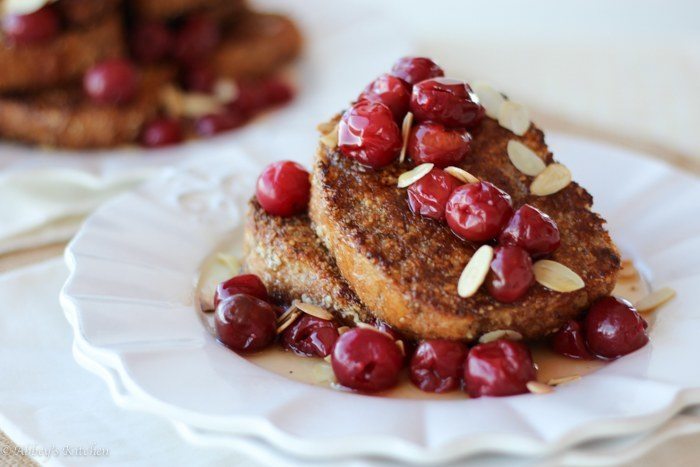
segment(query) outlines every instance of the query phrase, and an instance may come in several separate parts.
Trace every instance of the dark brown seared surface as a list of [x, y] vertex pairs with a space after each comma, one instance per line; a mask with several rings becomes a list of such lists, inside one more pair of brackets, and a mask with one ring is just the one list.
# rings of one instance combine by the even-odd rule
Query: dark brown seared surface
[[[65, 26], [69, 28], [90, 26], [95, 22], [115, 13], [122, 3], [121, 0], [60, 0], [54, 4], [59, 12]], [[115, 15], [121, 16], [121, 11]]]
[[88, 68], [103, 59], [124, 55], [122, 21], [120, 15], [112, 15], [88, 27], [65, 31], [59, 36], [48, 43], [14, 46], [0, 40], [0, 92], [8, 92], [28, 90], [36, 90], [60, 84], [81, 77]]
[[274, 72], [300, 54], [302, 43], [302, 37], [294, 22], [282, 15], [247, 12], [230, 31], [211, 59], [219, 75], [237, 79], [268, 75]]
[[105, 105], [95, 105], [85, 96], [80, 85], [72, 85], [32, 94], [0, 97], [0, 136], [9, 139], [60, 147], [82, 148], [109, 147], [135, 141], [144, 123], [158, 113], [158, 93], [161, 87], [172, 78], [174, 73], [166, 68], [153, 68], [141, 72], [140, 90], [132, 102], [123, 106]]
[[340, 271], [365, 305], [390, 324], [411, 335], [430, 338], [473, 339], [484, 333], [499, 329], [514, 329], [529, 338], [537, 338], [552, 332], [569, 319], [576, 316], [594, 299], [610, 292], [614, 285], [620, 261], [618, 252], [604, 228], [604, 220], [589, 210], [593, 198], [574, 182], [558, 193], [545, 197], [530, 196], [528, 188], [532, 178], [522, 174], [509, 161], [505, 147], [510, 139], [518, 139], [534, 150], [549, 163], [553, 158], [545, 144], [543, 133], [534, 126], [521, 138], [487, 118], [473, 133], [473, 151], [461, 166], [481, 179], [489, 181], [511, 194], [516, 208], [525, 203], [534, 205], [554, 218], [561, 232], [562, 245], [551, 257], [577, 272], [586, 284], [585, 289], [571, 293], [556, 293], [536, 284], [521, 301], [513, 304], [499, 303], [482, 290], [468, 300], [457, 296], [458, 278], [477, 247], [453, 235], [447, 226], [412, 213], [407, 205], [405, 189], [396, 188], [397, 176], [412, 166], [395, 164], [379, 171], [365, 170], [338, 152], [321, 146], [314, 168], [310, 214], [315, 230], [335, 259]]
[[244, 10], [247, 3], [243, 0], [129, 0], [129, 4], [136, 19], [153, 20], [169, 20], [181, 17], [195, 11], [202, 11], [213, 12], [222, 18], [227, 18]]
[[254, 198], [250, 203], [246, 222], [244, 267], [246, 271], [258, 275], [262, 279], [271, 295], [280, 303], [289, 303], [293, 300], [304, 297], [306, 301], [322, 306], [344, 320], [353, 320], [357, 317], [366, 318], [369, 314], [338, 270], [332, 258], [312, 230], [307, 216], [303, 215], [286, 218], [269, 215], [260, 206]]

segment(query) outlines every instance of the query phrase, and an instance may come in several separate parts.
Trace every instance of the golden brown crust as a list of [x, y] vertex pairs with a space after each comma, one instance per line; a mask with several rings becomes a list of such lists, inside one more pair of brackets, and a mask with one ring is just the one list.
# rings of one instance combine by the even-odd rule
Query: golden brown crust
[[138, 138], [142, 125], [158, 113], [158, 93], [161, 87], [173, 77], [174, 72], [163, 66], [142, 71], [139, 91], [133, 101], [123, 106], [107, 105], [96, 105], [85, 96], [80, 85], [73, 85], [42, 92], [37, 94], [0, 97], [0, 136], [20, 141], [69, 148], [86, 148], [109, 147], [134, 141]]
[[120, 56], [124, 54], [122, 22], [120, 15], [113, 15], [85, 29], [68, 30], [48, 43], [14, 46], [0, 40], [0, 92], [9, 92], [41, 89], [67, 82], [80, 77], [90, 67], [103, 59]]
[[250, 78], [271, 74], [298, 56], [302, 46], [302, 37], [294, 22], [282, 15], [258, 13], [251, 12], [246, 14], [230, 31], [211, 59], [218, 74], [235, 79]]
[[257, 275], [262, 279], [271, 295], [281, 303], [288, 303], [297, 298], [322, 306], [344, 320], [367, 319], [369, 313], [340, 274], [332, 258], [312, 231], [308, 217], [303, 215], [286, 218], [268, 215], [254, 198], [249, 204], [245, 232], [245, 251], [244, 268], [249, 272]]
[[223, 19], [228, 19], [243, 11], [246, 7], [246, 2], [243, 0], [130, 0], [129, 4], [136, 18], [146, 20], [171, 20], [196, 11], [205, 11], [210, 12]]
[[574, 182], [559, 193], [545, 197], [531, 196], [528, 188], [532, 178], [519, 173], [507, 158], [506, 145], [511, 138], [520, 140], [550, 162], [554, 159], [545, 144], [543, 133], [533, 125], [523, 137], [518, 137], [487, 117], [473, 132], [473, 152], [461, 166], [479, 178], [490, 181], [511, 194], [516, 208], [525, 203], [534, 205], [554, 218], [561, 232], [562, 245], [551, 257], [575, 270], [585, 280], [586, 288], [572, 293], [552, 292], [539, 285], [533, 286], [523, 300], [513, 304], [499, 303], [482, 291], [467, 300], [456, 295], [458, 278], [477, 246], [453, 236], [448, 226], [412, 213], [407, 205], [405, 190], [396, 188], [397, 177], [410, 166], [397, 164], [378, 171], [365, 170], [338, 152], [320, 146], [313, 173], [310, 215], [316, 232], [335, 259], [340, 271], [365, 305], [380, 318], [409, 335], [426, 338], [475, 339], [484, 333], [498, 329], [514, 329], [528, 338], [539, 338], [558, 329], [566, 320], [576, 317], [593, 299], [611, 293], [620, 263], [618, 251], [603, 226], [604, 220], [589, 210], [593, 198]]

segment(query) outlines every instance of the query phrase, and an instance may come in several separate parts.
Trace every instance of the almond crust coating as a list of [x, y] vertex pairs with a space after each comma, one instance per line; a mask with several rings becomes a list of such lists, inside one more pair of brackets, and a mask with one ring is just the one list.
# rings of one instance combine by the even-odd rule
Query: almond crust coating
[[460, 298], [457, 293], [458, 278], [478, 245], [457, 238], [447, 226], [411, 212], [406, 201], [406, 190], [396, 188], [397, 177], [412, 165], [395, 163], [381, 170], [364, 169], [338, 151], [320, 145], [313, 171], [310, 216], [315, 231], [334, 258], [339, 270], [364, 304], [382, 320], [413, 337], [475, 340], [484, 333], [500, 329], [512, 329], [531, 339], [540, 338], [555, 331], [568, 320], [577, 317], [593, 300], [612, 292], [620, 265], [619, 253], [604, 227], [604, 220], [590, 210], [593, 197], [574, 182], [560, 192], [544, 197], [529, 195], [529, 188], [532, 178], [521, 173], [510, 162], [506, 149], [509, 140], [517, 138], [550, 164], [554, 160], [545, 143], [543, 133], [533, 125], [524, 136], [518, 137], [487, 117], [473, 132], [472, 152], [460, 166], [482, 180], [491, 182], [511, 195], [515, 208], [528, 203], [547, 213], [557, 222], [561, 235], [561, 247], [550, 257], [578, 272], [586, 284], [586, 288], [570, 293], [553, 292], [538, 284], [533, 285], [524, 298], [513, 304], [499, 303], [482, 289], [471, 298]]
[[87, 28], [68, 30], [48, 43], [15, 46], [0, 40], [0, 76], [0, 92], [10, 92], [42, 89], [62, 84], [81, 77], [86, 70], [96, 63], [104, 59], [124, 55], [124, 45], [122, 23], [120, 15], [113, 15]]
[[332, 258], [316, 236], [311, 228], [308, 216], [302, 215], [286, 218], [271, 215], [265, 212], [254, 198], [249, 204], [249, 209], [246, 220], [244, 269], [248, 272], [259, 276], [265, 284], [270, 294], [276, 301], [287, 304], [298, 298], [325, 308], [342, 320], [347, 322], [367, 319], [370, 315], [339, 272]]
[[134, 142], [138, 137], [144, 123], [155, 116], [159, 109], [159, 90], [167, 82], [173, 78], [174, 71], [164, 66], [142, 70], [138, 93], [130, 103], [123, 105], [97, 105], [85, 96], [81, 86], [73, 85], [29, 95], [20, 95], [0, 97], [0, 136], [20, 141], [45, 145], [79, 149], [109, 147]]

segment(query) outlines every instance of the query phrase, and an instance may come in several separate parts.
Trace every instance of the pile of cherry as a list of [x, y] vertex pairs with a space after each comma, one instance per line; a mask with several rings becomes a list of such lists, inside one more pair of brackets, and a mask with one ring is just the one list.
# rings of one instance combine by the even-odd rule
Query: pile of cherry
[[[179, 69], [180, 83], [187, 92], [211, 95], [219, 77], [207, 60], [220, 44], [223, 34], [221, 25], [211, 17], [196, 12], [172, 24], [154, 21], [141, 22], [133, 25], [128, 35], [132, 60], [125, 58], [109, 59], [95, 65], [84, 74], [83, 88], [86, 95], [97, 105], [124, 105], [134, 100], [139, 88], [139, 78], [138, 65], [151, 65], [167, 61], [175, 64]], [[226, 104], [221, 112], [199, 116], [191, 122], [181, 118], [159, 117], [146, 124], [141, 133], [140, 142], [147, 147], [161, 147], [182, 142], [185, 138], [185, 125], [192, 125], [198, 136], [206, 137], [240, 127], [258, 113], [266, 109], [286, 103], [293, 98], [293, 90], [288, 84], [275, 77], [266, 79], [236, 83], [238, 91], [235, 98]], [[35, 12], [24, 15], [9, 15], [3, 18], [1, 26], [5, 36], [15, 44], [36, 44], [53, 40], [61, 31], [61, 18], [55, 7], [49, 4]]]
[[[441, 393], [463, 388], [471, 397], [512, 395], [528, 392], [527, 383], [536, 379], [536, 369], [529, 350], [524, 343], [503, 338], [469, 347], [462, 342], [443, 340], [410, 341], [382, 321], [373, 323], [373, 327], [355, 327], [341, 334], [337, 323], [306, 314], [283, 331], [279, 339], [284, 347], [300, 355], [330, 358], [334, 373], [340, 385], [363, 392], [387, 390], [397, 384], [402, 368], [407, 365], [411, 381], [423, 391]], [[456, 122], [465, 127], [479, 121], [483, 111], [466, 84], [434, 77], [443, 75], [442, 70], [427, 58], [404, 58], [395, 65], [391, 75], [384, 75], [369, 85], [358, 101], [340, 118], [338, 144], [341, 152], [365, 165], [377, 168], [396, 161], [401, 145], [397, 121], [410, 108], [420, 122], [411, 130], [408, 153], [417, 162], [429, 162], [442, 166], [459, 162], [468, 152], [470, 139], [464, 128], [453, 128]], [[533, 281], [531, 256], [538, 257], [551, 253], [559, 246], [559, 232], [553, 220], [532, 206], [526, 205], [514, 212], [509, 196], [486, 181], [463, 185], [438, 167], [409, 187], [409, 204], [413, 211], [440, 221], [446, 217], [448, 225], [465, 240], [483, 242], [497, 238], [501, 245], [497, 247], [487, 282], [488, 291], [499, 301], [512, 302], [523, 296]], [[596, 301], [580, 321], [570, 321], [550, 338], [552, 350], [576, 359], [614, 359], [643, 347], [648, 341], [646, 322], [629, 302], [615, 297], [605, 297]], [[216, 326], [220, 342], [237, 351], [255, 351], [270, 345], [276, 340], [276, 321], [281, 311], [269, 301], [265, 286], [255, 275], [236, 276], [218, 287], [216, 300]], [[268, 165], [257, 180], [256, 197], [263, 209], [271, 215], [287, 217], [306, 212], [310, 196], [310, 175], [299, 163], [280, 161]], [[449, 149], [455, 140], [461, 141], [459, 155]], [[439, 91], [425, 98], [425, 89]], [[451, 120], [434, 121], [446, 114]], [[426, 121], [419, 115], [431, 115]]]

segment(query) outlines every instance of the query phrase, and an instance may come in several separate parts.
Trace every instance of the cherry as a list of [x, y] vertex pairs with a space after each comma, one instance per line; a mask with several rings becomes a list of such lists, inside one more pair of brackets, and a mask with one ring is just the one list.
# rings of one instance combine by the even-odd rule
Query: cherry
[[270, 78], [262, 83], [262, 93], [264, 97], [264, 101], [267, 106], [275, 106], [285, 104], [293, 99], [295, 92], [292, 86], [283, 80], [276, 78]]
[[12, 42], [16, 44], [27, 44], [43, 42], [51, 39], [58, 34], [60, 27], [60, 18], [55, 8], [51, 5], [47, 5], [37, 11], [23, 15], [16, 15], [10, 14], [3, 17], [1, 25], [5, 36]]
[[130, 48], [132, 55], [139, 63], [146, 64], [152, 64], [160, 61], [167, 57], [173, 45], [174, 40], [170, 31], [164, 23], [152, 21], [154, 22], [144, 22], [134, 25], [131, 31], [130, 44]]
[[593, 357], [587, 347], [585, 341], [581, 324], [580, 322], [574, 320], [570, 320], [555, 333], [552, 336], [550, 341], [552, 349], [559, 354], [576, 359], [592, 359]]
[[218, 22], [212, 18], [208, 16], [200, 14], [193, 14], [187, 18], [177, 31], [175, 36], [174, 49], [174, 55], [176, 59], [182, 63], [189, 64], [199, 61], [210, 55], [216, 48], [221, 40], [221, 31]]
[[141, 133], [140, 141], [143, 146], [153, 148], [162, 147], [177, 144], [183, 141], [183, 131], [182, 126], [179, 120], [170, 118], [158, 118], [146, 124]]
[[362, 101], [357, 103], [345, 112], [338, 125], [338, 146], [343, 154], [355, 160], [361, 164], [377, 169], [391, 164], [399, 154], [402, 144], [400, 131], [389, 108], [383, 104]]
[[380, 168], [390, 164], [396, 159], [402, 147], [402, 140], [399, 128], [389, 108], [382, 104], [362, 101], [355, 104], [344, 113], [339, 123], [338, 136], [338, 145], [341, 152], [345, 155], [357, 161], [361, 164], [374, 168]]
[[445, 167], [459, 164], [469, 152], [471, 145], [471, 136], [464, 128], [447, 128], [439, 123], [429, 122], [422, 122], [412, 128], [410, 134], [407, 149], [408, 154], [416, 164], [431, 163], [438, 167]]
[[649, 339], [646, 330], [645, 321], [628, 301], [615, 297], [609, 296], [601, 298], [594, 302], [585, 318], [584, 326], [588, 348], [595, 354], [604, 358], [613, 359], [630, 353], [646, 345]]
[[491, 296], [497, 300], [504, 303], [511, 303], [517, 301], [525, 295], [534, 281], [534, 275], [532, 267], [532, 261], [529, 254], [521, 248], [514, 246], [500, 246], [495, 248], [494, 255], [486, 281], [487, 288]]
[[413, 356], [410, 363], [410, 380], [420, 389], [427, 392], [442, 393], [451, 391], [458, 388], [460, 384], [465, 360], [468, 351], [464, 344], [456, 341], [440, 340], [428, 340], [420, 343]]
[[249, 295], [264, 301], [269, 301], [269, 297], [268, 292], [264, 284], [258, 276], [253, 274], [242, 274], [233, 277], [219, 284], [215, 293], [214, 302], [216, 308], [221, 301], [227, 299], [232, 296], [238, 294], [244, 294]]
[[394, 340], [382, 332], [364, 328], [354, 328], [341, 335], [337, 341], [332, 354], [332, 368], [339, 383], [349, 388], [365, 392], [373, 392], [388, 389], [396, 385], [404, 358]]
[[430, 172], [408, 187], [407, 191], [408, 195], [408, 202], [412, 212], [437, 220], [445, 220], [445, 208], [448, 200], [452, 192], [460, 185], [460, 181], [442, 170], [434, 167]]
[[396, 121], [402, 121], [408, 110], [411, 94], [409, 85], [404, 81], [396, 77], [386, 74], [379, 77], [370, 83], [358, 97], [358, 101], [365, 101], [379, 103], [386, 105], [391, 111]]
[[213, 67], [206, 63], [197, 63], [184, 68], [182, 76], [182, 82], [186, 90], [200, 93], [211, 94], [217, 79], [216, 73]]
[[557, 225], [554, 220], [546, 214], [531, 205], [525, 204], [516, 211], [499, 237], [499, 242], [503, 245], [512, 245], [521, 247], [536, 257], [549, 254], [556, 250], [560, 245], [560, 235]]
[[246, 115], [253, 115], [262, 109], [267, 106], [267, 98], [266, 93], [261, 83], [253, 81], [242, 81], [237, 83], [238, 88], [238, 92], [234, 100], [228, 106], [230, 110], [234, 110]]
[[449, 199], [446, 206], [446, 220], [451, 229], [459, 236], [469, 241], [482, 242], [495, 238], [501, 231], [503, 227], [513, 213], [511, 198], [508, 194], [488, 182], [480, 182], [463, 185], [454, 190]]
[[282, 345], [299, 355], [312, 357], [314, 356], [323, 358], [330, 355], [339, 336], [337, 325], [332, 321], [324, 320], [308, 315], [304, 315], [282, 333]]
[[263, 349], [272, 343], [276, 335], [276, 323], [277, 315], [273, 306], [255, 297], [244, 294], [236, 294], [220, 302], [216, 309], [215, 318], [215, 326], [218, 338], [225, 346], [237, 351], [254, 351]]
[[529, 381], [536, 380], [536, 372], [529, 349], [523, 343], [503, 339], [477, 345], [471, 349], [467, 357], [464, 370], [464, 378], [467, 393], [472, 397], [489, 396], [506, 396], [520, 394], [528, 392], [526, 385]]
[[138, 76], [137, 71], [131, 62], [124, 59], [115, 58], [106, 60], [90, 68], [85, 74], [83, 80], [83, 87], [87, 95], [94, 101], [101, 104], [122, 104], [131, 100], [136, 93], [138, 85]]
[[424, 80], [444, 76], [444, 71], [430, 59], [422, 57], [403, 57], [396, 62], [392, 68], [391, 74], [403, 80], [412, 85]]
[[300, 164], [290, 161], [279, 161], [270, 164], [265, 168], [257, 180], [256, 195], [258, 201], [266, 212], [278, 216], [287, 217], [306, 211], [310, 196], [310, 175]]
[[410, 109], [417, 121], [431, 120], [452, 127], [470, 127], [478, 123], [482, 118], [485, 112], [478, 99], [467, 84], [457, 80], [446, 78], [435, 78], [420, 82], [413, 87], [410, 105]]
[[195, 121], [195, 130], [198, 135], [205, 137], [211, 136], [238, 128], [246, 122], [246, 118], [239, 113], [228, 111], [222, 113], [212, 114], [208, 114], [198, 118]]

